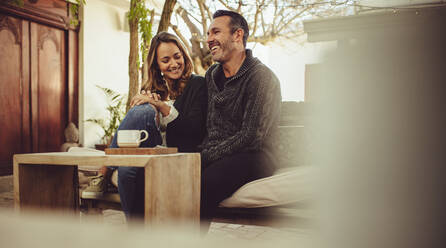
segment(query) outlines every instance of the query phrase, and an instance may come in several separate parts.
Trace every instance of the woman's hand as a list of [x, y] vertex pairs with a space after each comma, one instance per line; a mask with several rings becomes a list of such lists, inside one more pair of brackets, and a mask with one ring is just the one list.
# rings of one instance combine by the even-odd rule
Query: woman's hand
[[140, 94], [135, 95], [132, 99], [130, 105], [132, 107], [143, 104], [148, 103], [150, 104], [157, 109], [158, 109], [158, 105], [163, 101], [160, 101], [160, 97], [159, 94], [153, 93], [152, 93], [149, 91], [145, 92], [147, 91], [142, 90]]
[[169, 114], [170, 110], [170, 106], [168, 105], [163, 101], [161, 99], [160, 95], [156, 93], [151, 93], [150, 91], [146, 91], [142, 90], [141, 93], [133, 97], [131, 101], [131, 107], [135, 107], [134, 106], [143, 104], [148, 103], [157, 111], [161, 112], [163, 116], [167, 116]]

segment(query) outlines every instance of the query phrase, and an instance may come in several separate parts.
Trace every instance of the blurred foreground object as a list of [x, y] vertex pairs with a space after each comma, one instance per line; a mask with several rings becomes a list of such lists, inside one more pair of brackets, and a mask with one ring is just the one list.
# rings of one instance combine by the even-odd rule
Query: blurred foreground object
[[329, 247], [437, 247], [440, 243], [440, 227], [444, 209], [444, 201], [440, 199], [445, 181], [439, 170], [445, 165], [446, 65], [446, 26], [446, 8], [424, 8], [384, 12], [349, 17], [310, 21], [304, 24], [310, 42], [337, 41], [337, 50], [327, 55], [323, 63], [308, 66], [306, 88], [308, 103], [311, 107], [312, 117], [309, 124], [314, 130], [314, 152], [311, 160], [314, 165], [321, 168], [319, 204], [320, 208], [323, 243]]

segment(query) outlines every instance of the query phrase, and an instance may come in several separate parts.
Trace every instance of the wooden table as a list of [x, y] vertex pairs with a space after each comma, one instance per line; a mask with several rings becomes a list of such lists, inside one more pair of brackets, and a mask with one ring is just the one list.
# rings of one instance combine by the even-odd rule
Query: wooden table
[[172, 222], [176, 223], [180, 222], [199, 225], [200, 197], [200, 155], [196, 153], [180, 153], [165, 155], [109, 155], [82, 153], [57, 152], [53, 153], [14, 154], [14, 178], [14, 195], [16, 208], [22, 210], [31, 208], [55, 209], [73, 213], [79, 211], [79, 193], [77, 168], [84, 165], [95, 166], [124, 166], [145, 167], [145, 223], [150, 224], [164, 224]]

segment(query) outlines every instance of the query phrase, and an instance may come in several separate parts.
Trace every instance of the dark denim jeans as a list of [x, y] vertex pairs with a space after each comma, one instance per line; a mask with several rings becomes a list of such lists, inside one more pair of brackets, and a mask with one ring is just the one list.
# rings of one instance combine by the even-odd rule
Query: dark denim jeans
[[[109, 168], [118, 170], [118, 189], [120, 196], [122, 208], [128, 220], [143, 217], [144, 213], [144, 168], [136, 167], [109, 167]], [[142, 104], [134, 107], [130, 109], [120, 124], [117, 130], [145, 130], [150, 134], [147, 140], [141, 143], [140, 147], [153, 147], [162, 144], [162, 138], [158, 127], [156, 124], [156, 111], [148, 104]], [[117, 148], [117, 134], [116, 132], [110, 146], [112, 148]]]

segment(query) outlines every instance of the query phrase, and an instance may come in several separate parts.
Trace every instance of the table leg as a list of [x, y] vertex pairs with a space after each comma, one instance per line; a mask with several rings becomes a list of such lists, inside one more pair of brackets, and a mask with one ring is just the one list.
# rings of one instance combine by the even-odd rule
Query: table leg
[[182, 156], [159, 156], [149, 161], [145, 168], [145, 219], [146, 223], [151, 225], [156, 224], [191, 224], [199, 228], [200, 212], [200, 175], [201, 171], [200, 156], [198, 153], [189, 153]]
[[14, 184], [14, 196], [16, 209], [55, 209], [63, 212], [76, 213], [79, 209], [79, 196], [77, 166], [53, 165], [19, 164], [14, 160], [14, 174], [13, 178]]

